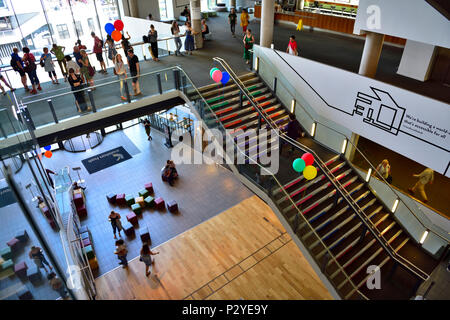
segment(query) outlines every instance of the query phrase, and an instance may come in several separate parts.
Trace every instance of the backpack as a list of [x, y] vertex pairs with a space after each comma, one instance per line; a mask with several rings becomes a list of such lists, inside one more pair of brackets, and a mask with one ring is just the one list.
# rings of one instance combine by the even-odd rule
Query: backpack
[[17, 65], [16, 59], [15, 61], [13, 58], [11, 58], [10, 63], [11, 66], [14, 71], [18, 71], [19, 69]]
[[143, 42], [145, 43], [149, 43], [149, 39], [147, 35], [144, 35], [143, 38]]

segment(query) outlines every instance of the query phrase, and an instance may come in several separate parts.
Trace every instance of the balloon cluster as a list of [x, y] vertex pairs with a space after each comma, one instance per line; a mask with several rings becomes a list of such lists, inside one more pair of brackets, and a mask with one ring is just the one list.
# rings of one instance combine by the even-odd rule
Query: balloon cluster
[[226, 84], [230, 79], [230, 76], [226, 71], [222, 72], [217, 68], [212, 68], [210, 71], [210, 76], [214, 81], [218, 83], [221, 82], [222, 84]]
[[120, 20], [117, 20], [113, 23], [115, 24], [109, 23], [105, 24], [105, 30], [111, 37], [114, 41], [119, 41], [122, 39], [122, 35], [121, 31], [122, 31], [124, 27], [124, 23]]
[[314, 179], [317, 175], [317, 168], [312, 165], [314, 162], [314, 158], [312, 154], [310, 153], [304, 153], [301, 158], [298, 158], [293, 161], [293, 169], [297, 172], [303, 172], [303, 175], [305, 179], [310, 180]]
[[[46, 146], [43, 148], [47, 151], [44, 152], [44, 156], [48, 158], [51, 158], [53, 154], [52, 153], [50, 150], [51, 150], [51, 146], [49, 145], [47, 146]], [[39, 159], [42, 159], [42, 155], [39, 151], [38, 154]]]

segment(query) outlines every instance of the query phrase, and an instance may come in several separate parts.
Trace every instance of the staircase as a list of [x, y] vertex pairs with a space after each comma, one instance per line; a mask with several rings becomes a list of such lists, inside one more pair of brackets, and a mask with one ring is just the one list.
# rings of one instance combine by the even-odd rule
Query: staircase
[[[348, 192], [354, 205], [358, 205], [365, 216], [372, 222], [379, 237], [383, 238], [398, 255], [410, 261], [422, 278], [407, 269], [397, 262], [366, 227], [362, 220], [344, 199], [324, 173], [324, 169], [317, 165], [318, 173], [315, 179], [308, 181], [292, 169], [291, 162], [304, 152], [296, 149], [291, 155], [287, 149], [281, 153], [279, 172], [276, 177], [282, 186], [271, 187], [269, 194], [274, 204], [312, 256], [343, 299], [360, 299], [364, 296], [370, 299], [409, 299], [415, 292], [423, 277], [429, 275], [438, 263], [434, 258], [427, 254], [395, 219], [388, 208], [376, 196], [351, 165], [340, 155], [320, 144], [310, 137], [301, 138], [299, 143], [315, 151], [325, 164], [328, 174]], [[242, 97], [239, 88], [231, 80], [226, 86], [212, 84], [199, 89], [200, 93], [225, 128], [230, 130], [237, 146], [253, 159], [257, 159], [260, 153], [268, 148], [275, 152], [275, 141], [278, 137], [267, 136], [265, 147], [251, 146], [248, 140], [239, 139], [246, 135], [246, 129], [258, 128], [259, 113], [250, 102]], [[260, 78], [255, 73], [248, 73], [239, 77], [253, 98], [271, 121], [283, 131], [289, 120], [288, 111]], [[369, 265], [380, 266], [381, 289], [369, 289], [365, 283], [371, 275], [366, 272]], [[199, 97], [197, 93], [190, 93], [189, 97], [191, 101], [196, 101]], [[203, 119], [215, 121], [214, 115], [206, 113]], [[328, 249], [336, 259], [329, 258]], [[302, 214], [305, 220], [298, 215]]]

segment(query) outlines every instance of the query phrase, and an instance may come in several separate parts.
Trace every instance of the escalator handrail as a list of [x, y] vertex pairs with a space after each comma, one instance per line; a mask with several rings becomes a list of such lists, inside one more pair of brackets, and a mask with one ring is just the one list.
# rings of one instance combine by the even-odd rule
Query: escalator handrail
[[[358, 204], [354, 202], [347, 190], [336, 180], [330, 177], [331, 173], [326, 165], [318, 155], [311, 149], [288, 137], [287, 135], [278, 133], [280, 129], [270, 118], [263, 114], [262, 108], [248, 95], [246, 87], [225, 60], [219, 57], [214, 57], [213, 60], [221, 64], [224, 69], [230, 74], [230, 78], [234, 81], [242, 93], [243, 93], [259, 114], [273, 130], [277, 131], [278, 135], [286, 141], [291, 144], [314, 155], [314, 157], [321, 167], [323, 172], [329, 181], [334, 185], [336, 190], [342, 195], [343, 199], [345, 199], [349, 206], [358, 216], [375, 238], [389, 255], [393, 259], [402, 265], [414, 274], [423, 280], [427, 280], [430, 275], [421, 269], [412, 262], [399, 255], [395, 251], [386, 239], [382, 238], [380, 233], [376, 228], [373, 223], [362, 211]], [[413, 266], [415, 270], [414, 270], [403, 262], [398, 259], [398, 256], [408, 264]]]

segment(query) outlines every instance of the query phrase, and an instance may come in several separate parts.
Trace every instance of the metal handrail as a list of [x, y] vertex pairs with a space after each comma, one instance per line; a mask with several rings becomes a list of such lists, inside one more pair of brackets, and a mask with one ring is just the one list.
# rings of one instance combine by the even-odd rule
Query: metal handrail
[[254, 164], [255, 164], [270, 175], [278, 185], [285, 194], [294, 207], [301, 213], [300, 215], [303, 219], [305, 223], [310, 229], [325, 249], [330, 257], [335, 263], [338, 268], [352, 286], [356, 292], [358, 292], [364, 299], [369, 300], [358, 288], [347, 274], [337, 259], [334, 255], [325, 244], [312, 226], [302, 213], [302, 212], [295, 203], [289, 196], [279, 181], [274, 174], [259, 164], [258, 165], [257, 161], [246, 155], [236, 143], [234, 143], [234, 139], [229, 133], [223, 125], [209, 104], [200, 92], [191, 79], [185, 72], [182, 68], [178, 67], [180, 71], [184, 74], [195, 90], [197, 94], [201, 99], [203, 101], [204, 105], [208, 107], [209, 111], [215, 118], [215, 122], [219, 124], [228, 137], [233, 143], [235, 147], [243, 156]]
[[[427, 280], [430, 275], [428, 274], [413, 263], [403, 257], [398, 255], [392, 246], [382, 236], [371, 220], [367, 218], [363, 211], [355, 201], [351, 197], [347, 190], [334, 178], [330, 177], [331, 173], [326, 165], [316, 153], [311, 149], [290, 138], [285, 134], [278, 134], [280, 138], [287, 140], [287, 142], [303, 150], [306, 150], [315, 156], [315, 158], [323, 169], [323, 172], [327, 178], [335, 187], [342, 197], [359, 217], [380, 244], [391, 257], [406, 268], [423, 280]], [[277, 124], [273, 122], [270, 117], [266, 117], [264, 109], [260, 107], [258, 102], [255, 103], [254, 99], [249, 96], [246, 91], [247, 89], [224, 59], [216, 57], [212, 60], [219, 62], [225, 70], [229, 73], [231, 78], [253, 106], [260, 115], [272, 129], [277, 129], [277, 133], [281, 131]], [[398, 259], [397, 256], [404, 260], [422, 274], [420, 274]]]
[[[304, 112], [315, 122], [345, 137], [348, 143], [350, 143], [353, 147], [364, 159], [378, 176], [378, 177], [384, 184], [388, 186], [391, 191], [395, 194], [397, 199], [407, 208], [424, 228], [431, 231], [434, 234], [449, 244], [450, 244], [450, 241], [434, 231], [428, 228], [421, 220], [411, 209], [401, 198], [400, 196], [385, 179], [374, 166], [366, 156], [345, 134], [318, 121], [302, 106], [300, 106]], [[304, 81], [306, 82], [302, 76], [278, 53], [274, 48], [273, 52], [285, 63]], [[293, 96], [289, 89], [290, 88], [284, 88]], [[424, 213], [418, 206], [417, 209]]]

